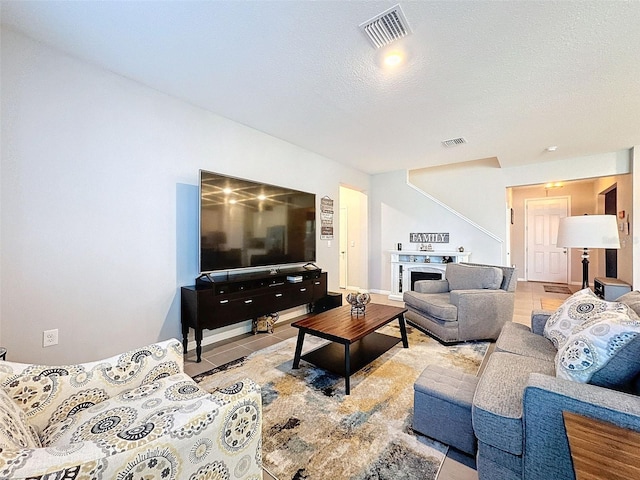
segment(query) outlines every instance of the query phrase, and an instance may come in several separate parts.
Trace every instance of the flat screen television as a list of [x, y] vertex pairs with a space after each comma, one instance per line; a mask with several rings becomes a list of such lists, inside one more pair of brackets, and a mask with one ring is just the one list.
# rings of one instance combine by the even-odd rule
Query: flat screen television
[[200, 272], [205, 273], [233, 269], [272, 266], [309, 262], [316, 262], [316, 211], [315, 194], [200, 170]]

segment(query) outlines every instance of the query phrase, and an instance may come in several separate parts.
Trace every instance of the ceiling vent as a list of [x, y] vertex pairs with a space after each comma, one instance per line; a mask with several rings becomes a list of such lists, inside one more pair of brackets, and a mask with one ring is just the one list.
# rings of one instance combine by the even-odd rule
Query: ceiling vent
[[362, 23], [360, 27], [375, 48], [380, 48], [389, 44], [394, 41], [411, 33], [411, 30], [400, 5], [396, 5], [366, 22]]
[[443, 146], [448, 147], [452, 147], [464, 144], [468, 143], [467, 142], [463, 137], [459, 137], [459, 138], [450, 139], [448, 140], [442, 141]]

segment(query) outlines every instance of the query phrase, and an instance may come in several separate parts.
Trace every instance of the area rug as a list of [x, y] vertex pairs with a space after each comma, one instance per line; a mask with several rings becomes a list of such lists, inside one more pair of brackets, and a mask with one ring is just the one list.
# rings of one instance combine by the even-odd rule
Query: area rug
[[569, 295], [572, 293], [568, 286], [564, 285], [544, 285], [544, 291], [548, 293], [552, 293], [569, 294]]
[[[408, 325], [409, 349], [403, 349], [400, 343], [351, 377], [351, 395], [344, 395], [344, 379], [303, 361], [298, 370], [291, 370], [296, 340], [292, 338], [195, 377], [202, 387], [211, 391], [248, 376], [261, 385], [263, 402], [263, 462], [265, 467], [280, 480], [352, 479], [357, 480], [435, 479], [446, 454], [447, 447], [412, 431], [413, 397], [413, 383], [428, 364], [435, 364], [472, 374], [476, 373], [487, 350], [488, 342], [473, 342], [452, 346], [444, 346]], [[324, 344], [324, 340], [306, 336], [303, 353]], [[388, 325], [379, 332], [400, 337], [399, 327]]]

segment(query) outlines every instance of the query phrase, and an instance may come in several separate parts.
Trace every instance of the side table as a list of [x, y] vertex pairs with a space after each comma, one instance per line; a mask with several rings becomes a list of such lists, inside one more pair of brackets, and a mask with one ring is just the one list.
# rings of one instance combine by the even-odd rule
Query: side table
[[576, 476], [576, 480], [596, 480], [600, 479], [615, 480], [626, 480], [640, 477], [640, 432], [625, 429], [612, 424], [582, 416], [565, 410], [563, 416]]

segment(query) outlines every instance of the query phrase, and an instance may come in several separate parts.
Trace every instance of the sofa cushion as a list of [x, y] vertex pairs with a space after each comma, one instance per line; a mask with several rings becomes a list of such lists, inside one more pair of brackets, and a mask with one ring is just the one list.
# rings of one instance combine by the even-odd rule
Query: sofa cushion
[[[50, 366], [9, 362], [0, 362], [0, 384], [26, 414], [30, 424], [41, 431], [50, 423], [79, 409], [100, 402], [125, 390], [153, 381], [157, 378], [177, 373], [182, 371], [183, 361], [182, 344], [174, 339], [133, 350], [101, 361], [80, 364], [60, 366]], [[31, 394], [24, 395], [25, 390]]]
[[515, 455], [521, 455], [523, 450], [523, 428], [522, 419], [524, 390], [527, 384], [530, 373], [540, 373], [553, 376], [555, 372], [555, 367], [553, 363], [538, 359], [504, 352], [494, 352], [490, 358], [480, 380], [474, 396], [472, 411], [474, 432], [479, 441]]
[[186, 374], [178, 373], [124, 392], [101, 403], [80, 411], [65, 420], [47, 427], [42, 437], [43, 445], [48, 447], [63, 446], [82, 442], [93, 444], [110, 455], [135, 449], [163, 438], [167, 440], [172, 438], [174, 447], [180, 440], [196, 437], [217, 419], [224, 419], [225, 427], [216, 432], [218, 438], [211, 438], [210, 445], [217, 445], [225, 454], [236, 455], [260, 432], [260, 404], [246, 400], [240, 404], [229, 403], [230, 393], [210, 394], [201, 388]]
[[612, 388], [626, 388], [640, 372], [640, 317], [630, 308], [625, 306], [627, 311], [616, 310], [607, 311], [594, 315], [581, 325], [575, 328], [565, 344], [558, 352], [556, 359], [556, 376], [584, 383], [594, 383]]
[[450, 293], [425, 294], [412, 291], [404, 292], [403, 299], [407, 306], [410, 307], [424, 315], [445, 321], [457, 321], [457, 307], [450, 303]]
[[9, 396], [4, 389], [0, 388], [0, 449], [17, 450], [28, 448], [40, 448], [40, 441], [35, 431], [28, 422], [24, 412]]
[[617, 310], [627, 312], [628, 306], [618, 302], [608, 302], [597, 297], [590, 289], [586, 288], [575, 293], [564, 302], [550, 317], [546, 323], [544, 330], [544, 336], [553, 342], [554, 346], [559, 349], [564, 345], [574, 328], [582, 324], [598, 313]]
[[491, 289], [495, 290], [500, 288], [503, 277], [503, 272], [500, 268], [489, 266], [480, 266], [451, 263], [446, 266], [445, 278], [449, 283], [449, 290], [456, 290], [483, 289]]
[[615, 300], [616, 302], [620, 302], [625, 304], [629, 306], [634, 312], [640, 316], [640, 291], [636, 290], [624, 294]]
[[502, 351], [530, 357], [536, 358], [550, 362], [554, 361], [557, 352], [553, 344], [544, 336], [533, 333], [527, 326], [513, 322], [507, 322], [503, 327], [499, 336], [496, 342], [496, 351]]

